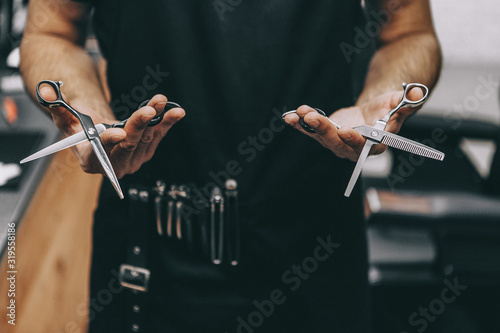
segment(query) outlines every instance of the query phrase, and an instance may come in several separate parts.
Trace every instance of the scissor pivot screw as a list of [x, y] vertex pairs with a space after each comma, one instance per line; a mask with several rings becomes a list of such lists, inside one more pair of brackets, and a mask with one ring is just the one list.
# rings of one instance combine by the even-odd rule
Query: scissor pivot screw
[[379, 135], [379, 132], [377, 131], [372, 131], [371, 134], [372, 137], [375, 137]]
[[93, 128], [89, 128], [88, 131], [89, 134], [91, 135], [95, 134], [95, 129]]

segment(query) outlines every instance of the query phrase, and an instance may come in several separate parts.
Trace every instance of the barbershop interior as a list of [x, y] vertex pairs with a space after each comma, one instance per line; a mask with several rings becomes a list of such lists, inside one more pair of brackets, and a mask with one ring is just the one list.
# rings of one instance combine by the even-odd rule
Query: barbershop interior
[[492, 0], [381, 0], [337, 1], [271, 0], [266, 4], [244, 0], [170, 0], [141, 2], [88, 0], [0, 0], [0, 332], [25, 333], [128, 332], [253, 332], [500, 333], [500, 19], [500, 2]]

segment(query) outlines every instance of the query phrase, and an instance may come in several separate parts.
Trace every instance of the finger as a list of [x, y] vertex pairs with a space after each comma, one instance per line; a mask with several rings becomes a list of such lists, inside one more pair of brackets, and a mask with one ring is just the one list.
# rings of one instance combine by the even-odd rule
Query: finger
[[[422, 99], [424, 95], [424, 91], [418, 87], [414, 87], [407, 92], [406, 98], [411, 101], [418, 101]], [[417, 107], [405, 107], [398, 110], [394, 116], [402, 120], [406, 119], [410, 115], [417, 111], [421, 106]], [[396, 93], [391, 96], [390, 107], [392, 109], [396, 107], [400, 102], [403, 96], [404, 92]]]
[[114, 148], [111, 153], [114, 161], [118, 164], [121, 164], [125, 161], [127, 161], [131, 158], [141, 139], [145, 129], [151, 120], [156, 114], [156, 110], [150, 106], [145, 106], [134, 112], [128, 120], [123, 128], [126, 133], [126, 137], [118, 144]]
[[[51, 113], [53, 119], [56, 126], [64, 132], [69, 134], [71, 126], [79, 122], [77, 118], [73, 116], [70, 112], [63, 107], [49, 107], [45, 108]], [[57, 99], [57, 95], [53, 88], [46, 86], [42, 86], [39, 91], [42, 98], [48, 101], [53, 101]], [[65, 99], [64, 94], [63, 97]]]
[[309, 136], [312, 136], [311, 133], [307, 132], [304, 130], [299, 122], [300, 118], [297, 114], [298, 113], [291, 113], [287, 115], [286, 115], [284, 119], [284, 120], [288, 125], [301, 132]]
[[346, 127], [343, 128], [344, 136], [343, 140], [339, 135], [339, 131], [336, 126], [331, 123], [328, 118], [320, 114], [316, 110], [309, 108], [298, 108], [298, 115], [304, 115], [304, 120], [310, 127], [314, 129], [316, 133], [311, 135], [325, 147], [333, 151], [338, 156], [342, 158], [347, 158], [351, 160], [357, 160], [358, 157], [364, 143], [363, 137], [356, 131]]
[[338, 131], [338, 135], [341, 140], [347, 145], [353, 149], [357, 154], [360, 154], [366, 141], [366, 140], [359, 132], [354, 129], [347, 127], [341, 127]]
[[163, 96], [165, 95], [158, 94], [152, 97], [147, 104], [147, 105], [152, 107], [155, 108], [157, 116], [158, 115], [162, 113], [160, 112], [163, 112], [165, 106], [168, 101], [167, 97]]
[[387, 150], [387, 146], [383, 144], [378, 144], [371, 147], [370, 155], [378, 155], [386, 151]]
[[320, 114], [315, 110], [315, 109], [307, 105], [303, 105], [298, 108], [297, 107], [296, 113], [299, 117], [304, 118], [307, 114], [312, 112]]
[[153, 141], [155, 134], [155, 129], [152, 127], [147, 127], [144, 131], [140, 140], [137, 145], [137, 147], [134, 152], [133, 155], [131, 163], [137, 163], [141, 164], [145, 162], [144, 157], [146, 153], [148, 148], [151, 144]]
[[283, 119], [287, 124], [293, 127], [296, 123], [297, 125], [300, 118], [296, 113], [288, 113]]
[[414, 87], [408, 92], [407, 97], [410, 101], [417, 101], [421, 100], [424, 96], [424, 91], [422, 88], [418, 87]]
[[301, 106], [297, 111], [298, 115], [303, 118], [304, 122], [312, 128], [317, 134], [321, 136], [328, 135], [332, 134], [332, 130], [336, 134], [337, 130], [335, 126], [328, 120], [328, 118], [322, 115], [315, 110], [307, 106]]
[[[145, 129], [135, 151], [134, 152], [131, 163], [134, 164], [139, 164], [135, 167], [140, 167], [145, 161], [144, 157], [147, 151], [147, 149], [152, 142], [155, 134], [155, 129], [151, 126], [145, 127]], [[148, 103], [147, 105], [153, 107], [156, 112], [156, 116], [160, 115], [163, 111], [165, 107], [168, 100], [164, 95], [157, 94]]]
[[110, 128], [101, 133], [100, 137], [102, 142], [105, 149], [108, 154], [109, 155], [112, 150], [115, 146], [121, 142], [126, 138], [127, 134], [124, 129], [118, 128]]
[[[300, 119], [303, 119], [311, 128], [316, 129], [312, 125], [318, 126], [317, 119], [324, 116], [320, 115], [316, 110], [306, 105], [303, 105], [297, 109], [295, 113], [288, 114], [285, 118], [285, 122], [297, 130], [319, 141], [316, 133], [311, 133], [305, 130], [300, 122]], [[306, 122], [305, 116], [310, 114]]]
[[157, 147], [161, 141], [165, 136], [170, 129], [175, 124], [185, 116], [185, 110], [181, 108], [174, 108], [169, 110], [165, 113], [164, 117], [161, 123], [154, 127], [154, 135], [152, 140], [150, 144], [147, 148], [145, 153], [145, 157], [148, 161], [152, 157]]
[[[315, 139], [325, 147], [331, 150], [338, 156], [342, 158], [347, 158], [353, 161], [357, 160], [364, 144], [365, 140], [358, 132], [350, 128], [344, 127], [339, 129], [326, 117], [320, 114], [313, 108], [304, 105], [298, 108], [296, 113], [289, 114], [285, 117], [285, 121], [294, 128]], [[298, 121], [301, 117], [316, 133], [310, 133], [304, 130]], [[343, 133], [342, 139], [339, 135], [341, 129]]]

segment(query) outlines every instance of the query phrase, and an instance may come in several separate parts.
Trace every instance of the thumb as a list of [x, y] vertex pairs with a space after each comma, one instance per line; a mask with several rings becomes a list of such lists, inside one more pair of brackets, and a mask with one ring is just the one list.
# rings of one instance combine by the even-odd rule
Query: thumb
[[112, 149], [119, 143], [123, 141], [126, 137], [127, 133], [123, 129], [119, 128], [112, 128], [105, 130], [100, 136], [102, 142], [105, 149], [108, 154], [109, 155]]
[[[406, 98], [410, 101], [417, 101], [421, 100], [424, 96], [424, 91], [419, 87], [413, 87], [407, 92]], [[398, 116], [405, 118], [417, 111], [421, 107], [417, 107], [411, 106], [413, 107], [406, 107], [402, 108], [397, 112]], [[401, 101], [404, 96], [404, 92], [395, 93], [391, 96], [390, 103], [390, 109], [395, 108]]]
[[[386, 129], [386, 130], [394, 133], [398, 133], [403, 124], [406, 119], [420, 109], [422, 105], [418, 106], [413, 106], [409, 105], [411, 106], [404, 107], [397, 111], [391, 118]], [[411, 101], [416, 102], [424, 98], [425, 93], [423, 89], [417, 86], [410, 89], [406, 95], [407, 100]], [[390, 108], [392, 109], [396, 107], [404, 97], [404, 92], [397, 94], [393, 94], [390, 103]]]

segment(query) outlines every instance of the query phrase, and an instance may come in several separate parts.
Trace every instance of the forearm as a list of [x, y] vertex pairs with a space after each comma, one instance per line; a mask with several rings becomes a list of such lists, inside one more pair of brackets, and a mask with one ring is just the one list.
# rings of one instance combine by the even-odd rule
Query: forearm
[[33, 97], [36, 85], [42, 80], [59, 80], [64, 82], [63, 92], [72, 105], [76, 108], [80, 107], [93, 110], [96, 116], [106, 119], [113, 118], [111, 110], [103, 92], [93, 61], [83, 48], [72, 41], [57, 35], [42, 33], [27, 33], [21, 45], [21, 72], [27, 89]]
[[359, 105], [365, 103], [374, 97], [390, 91], [401, 89], [401, 85], [404, 81], [408, 83], [415, 82], [425, 84], [430, 90], [434, 87], [439, 77], [441, 66], [441, 53], [438, 41], [433, 33], [426, 32], [413, 34], [402, 38], [389, 44], [382, 46], [375, 54], [371, 61], [364, 88], [356, 104]]

